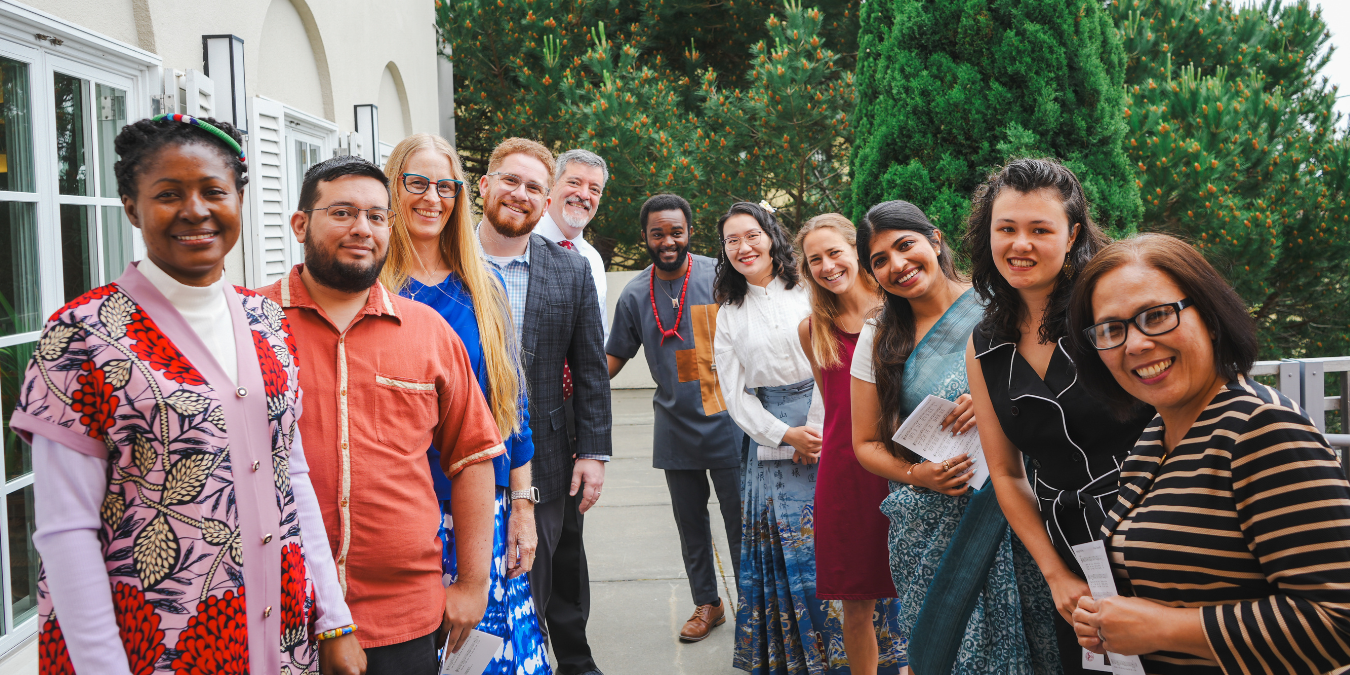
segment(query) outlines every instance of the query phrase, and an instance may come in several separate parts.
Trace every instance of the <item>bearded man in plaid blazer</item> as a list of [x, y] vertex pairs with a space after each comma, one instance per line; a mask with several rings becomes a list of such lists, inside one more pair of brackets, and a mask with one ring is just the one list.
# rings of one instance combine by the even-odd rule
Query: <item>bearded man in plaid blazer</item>
[[[537, 609], [558, 661], [558, 675], [601, 675], [591, 655], [585, 632], [590, 606], [589, 580], [582, 538], [582, 515], [599, 499], [604, 478], [604, 468], [611, 455], [611, 402], [600, 307], [590, 268], [582, 256], [531, 232], [546, 210], [554, 171], [554, 157], [541, 144], [515, 137], [502, 142], [491, 155], [487, 174], [480, 179], [484, 218], [477, 231], [485, 260], [503, 275], [515, 322], [529, 397], [530, 426], [534, 441], [533, 482], [540, 492], [533, 510], [539, 543], [530, 577]], [[570, 434], [566, 398], [570, 397], [575, 431]]]

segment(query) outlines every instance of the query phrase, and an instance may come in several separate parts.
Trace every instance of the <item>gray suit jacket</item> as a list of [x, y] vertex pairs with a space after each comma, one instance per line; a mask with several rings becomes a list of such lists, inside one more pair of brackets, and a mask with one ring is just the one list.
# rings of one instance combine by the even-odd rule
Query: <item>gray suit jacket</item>
[[[568, 495], [574, 455], [611, 455], [612, 419], [608, 370], [602, 335], [602, 322], [594, 281], [586, 259], [535, 233], [530, 238], [529, 282], [522, 332], [522, 361], [528, 385], [530, 424], [535, 450], [532, 466], [533, 480], [545, 502]], [[573, 381], [576, 442], [569, 440], [563, 403], [562, 378], [564, 360], [570, 367]]]

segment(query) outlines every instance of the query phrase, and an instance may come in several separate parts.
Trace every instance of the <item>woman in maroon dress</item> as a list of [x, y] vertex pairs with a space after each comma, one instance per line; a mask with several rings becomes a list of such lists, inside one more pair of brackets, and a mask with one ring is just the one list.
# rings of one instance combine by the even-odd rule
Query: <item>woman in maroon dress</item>
[[799, 336], [825, 403], [825, 418], [815, 497], [817, 598], [842, 601], [844, 647], [852, 675], [872, 675], [879, 672], [894, 673], [905, 665], [905, 649], [899, 628], [899, 606], [888, 563], [887, 536], [889, 521], [878, 508], [889, 492], [886, 480], [865, 470], [853, 453], [850, 407], [850, 367], [859, 332], [868, 316], [881, 306], [881, 292], [871, 275], [859, 274], [855, 227], [840, 214], [824, 214], [807, 221], [796, 237], [802, 276], [812, 285], [812, 315], [800, 323]]

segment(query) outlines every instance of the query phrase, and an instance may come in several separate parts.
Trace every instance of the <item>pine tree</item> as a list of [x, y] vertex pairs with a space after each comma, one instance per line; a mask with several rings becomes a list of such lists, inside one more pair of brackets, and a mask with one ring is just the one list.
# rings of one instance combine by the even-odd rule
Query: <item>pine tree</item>
[[783, 208], [784, 220], [793, 225], [822, 210], [840, 210], [846, 206], [848, 156], [852, 129], [854, 48], [857, 31], [857, 0], [829, 0], [823, 10], [760, 0], [649, 0], [621, 6], [592, 0], [437, 0], [438, 27], [456, 62], [456, 139], [470, 173], [483, 173], [490, 148], [508, 136], [536, 138], [558, 152], [575, 146], [593, 150], [606, 159], [612, 174], [598, 213], [585, 235], [615, 267], [645, 266], [637, 218], [642, 201], [656, 192], [671, 191], [687, 197], [695, 210], [695, 250], [716, 253], [714, 221], [733, 201], [766, 199]]
[[838, 68], [840, 57], [823, 41], [824, 13], [788, 2], [784, 19], [773, 16], [766, 21], [772, 34], [772, 46], [766, 40], [753, 45], [746, 87], [729, 91], [719, 87], [711, 71], [704, 78], [701, 91], [705, 102], [694, 144], [702, 156], [699, 163], [707, 170], [706, 197], [717, 202], [754, 201], [764, 197], [783, 207], [777, 216], [792, 229], [821, 212], [842, 212], [846, 206], [847, 184], [845, 171], [852, 131], [848, 116], [855, 106], [853, 73]]
[[949, 237], [962, 233], [972, 191], [990, 171], [1015, 156], [1053, 156], [1062, 159], [1080, 176], [1098, 222], [1114, 234], [1131, 231], [1142, 213], [1137, 189], [1121, 144], [1125, 132], [1123, 84], [1124, 55], [1109, 17], [1095, 0], [872, 0], [863, 6], [859, 41], [857, 133], [852, 160], [852, 216], [858, 220], [873, 203], [900, 198], [916, 203]]
[[1128, 138], [1126, 146], [1144, 201], [1143, 229], [1174, 233], [1194, 243], [1246, 299], [1261, 330], [1263, 358], [1347, 353], [1350, 324], [1350, 274], [1344, 262], [1350, 257], [1350, 147], [1339, 115], [1334, 112], [1335, 88], [1317, 75], [1329, 59], [1327, 27], [1306, 1], [1285, 5], [1273, 0], [1237, 9], [1227, 0], [1132, 0], [1111, 5], [1128, 55], [1126, 78]]

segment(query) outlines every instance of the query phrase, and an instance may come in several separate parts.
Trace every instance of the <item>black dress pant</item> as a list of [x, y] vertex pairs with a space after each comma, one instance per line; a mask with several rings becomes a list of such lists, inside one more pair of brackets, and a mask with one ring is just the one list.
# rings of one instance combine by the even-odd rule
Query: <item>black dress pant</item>
[[681, 544], [681, 551], [695, 606], [715, 604], [719, 598], [708, 504], [710, 496], [709, 477], [717, 495], [730, 549], [729, 554], [735, 575], [738, 580], [741, 545], [741, 513], [739, 468], [704, 470], [664, 470]]
[[581, 491], [575, 496], [565, 496], [536, 505], [535, 516], [539, 543], [530, 578], [534, 598], [541, 625], [557, 658], [559, 675], [573, 675], [597, 669], [586, 637], [586, 627], [590, 610], [589, 577], [582, 536], [583, 517], [578, 508], [581, 495]]
[[435, 632], [423, 637], [396, 644], [366, 649], [367, 666], [366, 675], [437, 675], [440, 666], [437, 652], [439, 645], [435, 644]]

